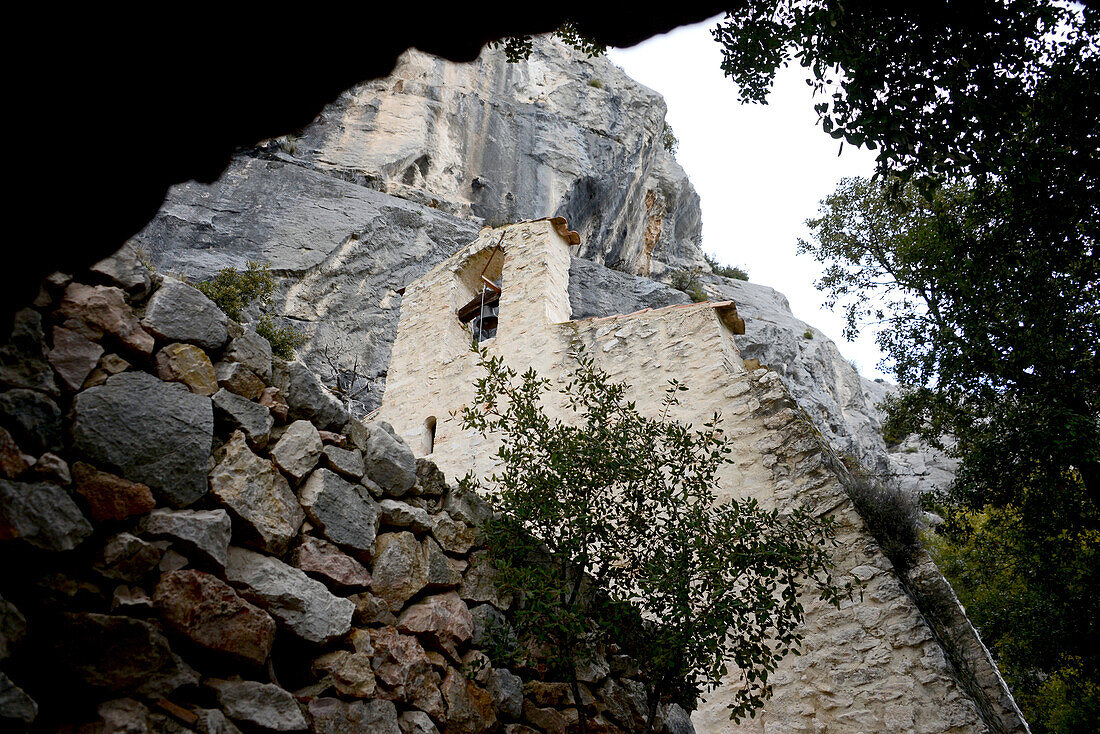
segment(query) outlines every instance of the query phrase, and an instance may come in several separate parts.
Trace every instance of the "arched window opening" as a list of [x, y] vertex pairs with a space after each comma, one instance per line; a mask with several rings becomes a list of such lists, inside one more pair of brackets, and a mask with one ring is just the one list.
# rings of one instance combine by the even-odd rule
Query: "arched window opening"
[[503, 250], [498, 246], [489, 251], [483, 266], [474, 272], [466, 272], [460, 276], [472, 298], [458, 308], [458, 316], [460, 323], [468, 325], [474, 344], [493, 338], [496, 334], [498, 322], [499, 306], [502, 288]]
[[428, 455], [433, 453], [436, 433], [436, 416], [430, 416], [425, 420], [423, 447], [423, 454]]

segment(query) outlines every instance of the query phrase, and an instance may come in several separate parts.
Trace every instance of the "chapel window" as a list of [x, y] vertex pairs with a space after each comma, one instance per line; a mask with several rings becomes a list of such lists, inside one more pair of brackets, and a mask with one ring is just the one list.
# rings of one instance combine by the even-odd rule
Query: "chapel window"
[[497, 331], [500, 301], [502, 289], [503, 251], [498, 247], [488, 251], [467, 266], [460, 275], [460, 280], [471, 297], [457, 309], [458, 321], [467, 327], [475, 345], [479, 343], [495, 337]]

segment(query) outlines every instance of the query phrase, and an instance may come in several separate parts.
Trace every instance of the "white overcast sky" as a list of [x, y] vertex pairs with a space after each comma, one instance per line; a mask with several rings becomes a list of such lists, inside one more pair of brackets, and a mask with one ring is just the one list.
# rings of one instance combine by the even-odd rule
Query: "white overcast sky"
[[677, 157], [702, 198], [703, 248], [723, 263], [747, 267], [751, 281], [772, 287], [786, 295], [796, 316], [831, 336], [846, 357], [855, 361], [864, 376], [883, 377], [876, 368], [881, 356], [869, 332], [853, 343], [843, 340], [841, 315], [822, 308], [823, 294], [812, 287], [822, 268], [811, 256], [795, 254], [797, 238], [808, 236], [803, 221], [817, 214], [819, 201], [832, 192], [842, 177], [872, 175], [875, 153], [846, 145], [838, 157], [839, 142], [822, 132], [816, 121], [811, 88], [805, 83], [807, 72], [796, 65], [780, 71], [767, 105], [740, 105], [735, 85], [722, 75], [720, 47], [708, 33], [720, 18], [709, 21], [681, 28], [628, 49], [612, 49], [608, 56], [631, 77], [663, 95], [668, 107], [667, 119], [680, 141]]

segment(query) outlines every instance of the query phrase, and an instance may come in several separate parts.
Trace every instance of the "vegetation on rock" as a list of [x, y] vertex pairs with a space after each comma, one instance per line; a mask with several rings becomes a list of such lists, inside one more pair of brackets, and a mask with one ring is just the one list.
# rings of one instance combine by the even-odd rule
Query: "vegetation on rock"
[[697, 303], [707, 301], [708, 298], [698, 277], [698, 273], [694, 270], [677, 270], [672, 273], [670, 277], [670, 286], [687, 294], [691, 297], [692, 301]]
[[[600, 56], [606, 53], [606, 45], [600, 43], [583, 33], [572, 23], [567, 22], [552, 32], [552, 36], [578, 51], [590, 57]], [[529, 57], [533, 49], [533, 38], [529, 36], [505, 37], [488, 45], [492, 48], [503, 48], [509, 62], [517, 62], [525, 60]]]
[[[197, 283], [195, 287], [208, 297], [232, 319], [240, 321], [245, 308], [256, 300], [266, 307], [276, 287], [275, 278], [266, 264], [255, 261], [248, 261], [246, 269], [242, 272], [232, 267], [223, 268], [211, 279]], [[306, 335], [294, 328], [277, 324], [269, 314], [264, 314], [255, 325], [256, 332], [269, 341], [274, 355], [282, 359], [293, 359], [295, 350], [307, 341]]]
[[723, 277], [746, 281], [748, 281], [749, 277], [747, 271], [740, 267], [720, 264], [716, 258], [704, 252], [703, 255], [704, 259], [709, 266], [712, 273]]
[[471, 475], [464, 482], [490, 494], [499, 514], [484, 528], [501, 587], [524, 597], [515, 619], [522, 649], [542, 650], [549, 665], [578, 691], [578, 674], [600, 644], [615, 640], [632, 654], [647, 685], [650, 725], [659, 703], [673, 701], [693, 709], [700, 695], [732, 669], [745, 684], [729, 703], [733, 720], [752, 714], [769, 695], [769, 675], [787, 653], [798, 653], [804, 615], [800, 592], [809, 586], [835, 606], [846, 593], [829, 576], [829, 548], [835, 544], [833, 521], [802, 507], [786, 513], [763, 509], [753, 500], [716, 501], [716, 476], [730, 452], [717, 414], [699, 431], [668, 418], [685, 386], [671, 380], [660, 417], [643, 417], [627, 398], [629, 385], [613, 382], [582, 351], [559, 396], [575, 421], [565, 423], [549, 416], [542, 405], [551, 398], [549, 382], [530, 369], [517, 381], [517, 372], [483, 352], [484, 377], [478, 379], [476, 406], [462, 411], [463, 427], [502, 436], [498, 469], [485, 487]]
[[839, 472], [844, 478], [845, 489], [863, 520], [885, 554], [900, 571], [904, 572], [909, 568], [921, 546], [920, 537], [920, 520], [921, 510], [917, 500], [912, 495], [896, 486], [886, 483], [862, 470], [857, 461], [850, 457], [844, 457], [845, 471]]
[[666, 152], [673, 155], [677, 152], [679, 144], [679, 140], [675, 134], [670, 124], [666, 120], [663, 125], [662, 134], [662, 145]]

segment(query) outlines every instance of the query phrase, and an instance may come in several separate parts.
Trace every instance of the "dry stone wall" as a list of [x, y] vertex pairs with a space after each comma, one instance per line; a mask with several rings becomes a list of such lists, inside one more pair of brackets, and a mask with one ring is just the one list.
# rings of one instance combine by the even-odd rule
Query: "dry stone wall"
[[[52, 275], [32, 306], [17, 314], [10, 338], [0, 349], [0, 725], [2, 729], [91, 733], [288, 731], [442, 734], [569, 732], [577, 728], [578, 708], [567, 685], [546, 678], [535, 655], [503, 667], [490, 659], [489, 630], [507, 633], [518, 600], [498, 592], [477, 529], [493, 511], [476, 496], [451, 487], [431, 462], [419, 460], [387, 424], [351, 421], [344, 409], [301, 364], [273, 360], [268, 342], [229, 320], [201, 292], [149, 272], [125, 252], [79, 276]], [[597, 732], [637, 731], [646, 706], [626, 660], [611, 645], [583, 675], [582, 700]], [[685, 713], [674, 706], [662, 710], [659, 731], [680, 734], [693, 731]]]

